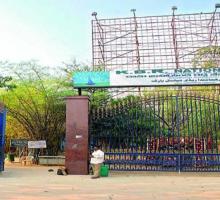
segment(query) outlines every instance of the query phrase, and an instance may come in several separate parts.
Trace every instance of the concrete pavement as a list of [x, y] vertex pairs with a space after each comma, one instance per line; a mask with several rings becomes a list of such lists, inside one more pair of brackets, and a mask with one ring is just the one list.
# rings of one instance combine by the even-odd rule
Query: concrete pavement
[[[97, 179], [90, 179], [90, 176], [71, 175], [65, 176], [60, 176], [56, 175], [57, 167], [51, 167], [27, 166], [23, 167], [18, 164], [6, 165], [6, 170], [0, 176], [0, 199], [3, 200], [149, 200], [153, 199], [158, 200], [216, 200], [220, 199], [220, 178], [219, 173], [170, 173], [148, 172], [111, 172], [109, 177]], [[47, 172], [50, 168], [54, 169], [54, 172]]]

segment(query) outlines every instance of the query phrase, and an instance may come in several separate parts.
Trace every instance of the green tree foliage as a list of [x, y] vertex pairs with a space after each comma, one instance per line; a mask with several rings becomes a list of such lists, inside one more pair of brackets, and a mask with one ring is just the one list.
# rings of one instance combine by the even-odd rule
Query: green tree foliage
[[13, 116], [8, 113], [7, 118], [6, 135], [5, 140], [6, 140], [5, 144], [6, 144], [5, 148], [7, 152], [9, 151], [10, 141], [12, 139], [20, 139], [29, 138], [29, 136], [26, 130], [23, 125], [16, 120]]
[[119, 99], [115, 99], [108, 103], [108, 105], [104, 107], [95, 108], [92, 112], [92, 120], [91, 128], [93, 137], [100, 136], [100, 142], [104, 145], [108, 146], [110, 141], [112, 148], [117, 148], [120, 146], [138, 145], [142, 145], [146, 142], [149, 136], [159, 126], [159, 119], [157, 115], [153, 115], [153, 111], [140, 97], [134, 96], [129, 96]]
[[[77, 95], [77, 91], [73, 89], [72, 76], [76, 71], [88, 71], [92, 69], [86, 65], [78, 65], [75, 60], [70, 64], [64, 64], [63, 69], [56, 72], [54, 68], [52, 75], [46, 67], [39, 66], [36, 62], [31, 61], [29, 62], [15, 63], [1, 62], [2, 69], [12, 76], [14, 80], [8, 79], [3, 82], [10, 81], [10, 85], [16, 85], [16, 87], [11, 87], [11, 90], [2, 90], [0, 94], [1, 99], [6, 105], [8, 109], [7, 126], [7, 146], [11, 138], [27, 138], [31, 140], [46, 140], [48, 148], [50, 154], [55, 154], [58, 152], [60, 140], [65, 137], [65, 97], [70, 96]], [[110, 94], [108, 90], [96, 90], [90, 89], [83, 91], [83, 94], [89, 96], [91, 106], [98, 107], [111, 99]]]
[[15, 87], [13, 84], [10, 84], [11, 80], [12, 82], [12, 77], [8, 76], [0, 76], [0, 88], [7, 89], [11, 89]]
[[193, 66], [196, 67], [208, 68], [215, 67], [219, 67], [220, 61], [220, 47], [218, 46], [209, 46], [207, 47], [203, 47], [198, 50], [193, 60], [192, 61]]
[[39, 66], [32, 62], [28, 63], [30, 62], [17, 65], [12, 69], [15, 75], [14, 82], [16, 83], [17, 87], [11, 90], [1, 94], [2, 101], [6, 104], [8, 111], [10, 121], [8, 125], [12, 127], [17, 124], [21, 125], [20, 130], [19, 128], [20, 133], [15, 133], [11, 135], [16, 137], [27, 136], [32, 140], [46, 140], [48, 149], [50, 154], [55, 154], [58, 152], [60, 140], [64, 137], [65, 131], [65, 107], [64, 96], [68, 95], [69, 91], [64, 87], [62, 83], [63, 81], [57, 78], [49, 78], [50, 76], [45, 72], [43, 68]]
[[[208, 68], [219, 67], [220, 65], [220, 47], [218, 46], [206, 46], [208, 47], [203, 47], [199, 49], [196, 53], [192, 62], [193, 67], [198, 68], [196, 67]], [[219, 86], [203, 86], [203, 90], [204, 88], [208, 90], [211, 89], [209, 88], [214, 89], [215, 87], [215, 91], [218, 92], [220, 91], [220, 90]], [[202, 89], [201, 86], [200, 89]]]

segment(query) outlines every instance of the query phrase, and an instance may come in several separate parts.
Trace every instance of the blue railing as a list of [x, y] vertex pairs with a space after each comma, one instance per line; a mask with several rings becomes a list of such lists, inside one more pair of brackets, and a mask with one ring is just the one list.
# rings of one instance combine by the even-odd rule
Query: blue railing
[[5, 138], [5, 134], [6, 118], [6, 111], [5, 109], [1, 112], [0, 113], [0, 172], [4, 170], [4, 150]]
[[220, 154], [178, 154], [172, 153], [174, 154], [168, 153], [110, 153], [106, 152], [105, 155], [105, 164], [109, 165], [109, 170], [128, 171], [186, 171], [184, 172], [191, 171], [201, 171], [203, 172], [220, 171]]
[[180, 170], [183, 171], [201, 171], [205, 172], [216, 171], [220, 171], [220, 154], [182, 154], [180, 157]]

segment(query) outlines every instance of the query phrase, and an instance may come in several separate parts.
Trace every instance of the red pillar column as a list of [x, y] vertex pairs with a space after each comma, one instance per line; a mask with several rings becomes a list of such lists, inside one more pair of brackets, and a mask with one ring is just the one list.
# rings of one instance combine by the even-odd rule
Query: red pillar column
[[72, 97], [67, 97], [66, 100], [66, 133], [65, 156], [65, 165], [68, 170], [69, 174], [73, 174], [84, 175], [88, 174], [88, 118], [89, 114], [88, 101], [88, 97], [86, 96], [76, 96]]

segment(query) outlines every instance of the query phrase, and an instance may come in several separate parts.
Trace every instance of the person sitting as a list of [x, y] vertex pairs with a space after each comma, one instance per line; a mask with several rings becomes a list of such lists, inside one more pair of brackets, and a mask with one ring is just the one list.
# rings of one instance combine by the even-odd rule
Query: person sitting
[[93, 170], [93, 174], [94, 173], [92, 177], [90, 178], [96, 179], [94, 178], [99, 178], [100, 176], [100, 169], [101, 165], [104, 161], [104, 153], [100, 148], [100, 146], [95, 146], [94, 148], [94, 152], [92, 154], [91, 160], [90, 162], [92, 166]]

